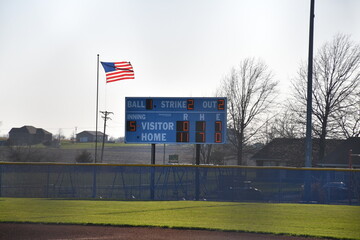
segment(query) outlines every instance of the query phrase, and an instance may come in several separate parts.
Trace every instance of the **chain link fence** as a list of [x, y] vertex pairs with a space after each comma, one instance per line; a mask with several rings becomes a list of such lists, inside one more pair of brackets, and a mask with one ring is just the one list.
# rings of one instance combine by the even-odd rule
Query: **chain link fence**
[[[209, 166], [181, 165], [124, 165], [102, 164], [67, 164], [45, 163], [0, 163], [0, 197], [66, 198], [81, 199], [141, 200], [195, 200], [265, 202], [294, 203], [308, 202], [315, 203], [359, 205], [360, 193], [360, 170], [350, 169], [319, 169], [268, 167]], [[306, 182], [310, 185], [310, 196], [305, 199], [304, 191]]]

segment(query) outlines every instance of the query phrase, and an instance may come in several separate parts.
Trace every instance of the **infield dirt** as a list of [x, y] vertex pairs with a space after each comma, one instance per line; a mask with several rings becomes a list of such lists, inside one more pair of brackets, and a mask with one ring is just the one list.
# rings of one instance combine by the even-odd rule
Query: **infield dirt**
[[0, 223], [0, 240], [16, 240], [20, 239], [27, 240], [42, 240], [49, 239], [58, 240], [71, 239], [82, 240], [86, 239], [107, 240], [121, 239], [132, 240], [183, 240], [187, 239], [196, 240], [269, 240], [327, 240], [324, 238], [314, 238], [287, 236], [280, 235], [262, 234], [250, 233], [195, 230], [170, 229], [162, 228], [115, 227], [111, 226], [94, 226], [72, 225], [59, 225], [37, 224], [20, 224]]

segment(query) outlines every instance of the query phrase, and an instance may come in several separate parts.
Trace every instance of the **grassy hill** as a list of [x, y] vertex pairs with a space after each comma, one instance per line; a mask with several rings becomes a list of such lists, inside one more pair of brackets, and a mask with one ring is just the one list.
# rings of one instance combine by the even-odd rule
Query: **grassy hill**
[[[94, 159], [95, 153], [95, 143], [74, 143], [70, 141], [61, 141], [60, 147], [47, 147], [41, 144], [29, 146], [15, 146], [10, 148], [5, 146], [0, 146], [0, 161], [14, 161], [27, 162], [31, 161], [38, 162], [54, 162], [75, 163], [76, 157], [84, 151], [86, 151], [91, 154], [92, 159]], [[103, 163], [124, 164], [149, 164], [151, 157], [151, 144], [136, 144], [114, 143], [106, 143], [104, 147]], [[179, 155], [179, 163], [193, 163], [194, 153], [194, 149], [193, 145], [168, 145], [158, 144], [156, 147], [156, 163], [159, 164], [168, 163], [169, 155]], [[100, 160], [102, 147], [102, 143], [97, 143], [97, 149], [98, 159]]]

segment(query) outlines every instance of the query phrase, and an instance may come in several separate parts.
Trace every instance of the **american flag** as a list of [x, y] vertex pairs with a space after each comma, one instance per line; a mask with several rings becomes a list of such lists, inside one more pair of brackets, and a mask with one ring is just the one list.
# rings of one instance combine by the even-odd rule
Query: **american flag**
[[130, 62], [101, 62], [102, 65], [106, 73], [106, 83], [122, 80], [134, 79], [134, 73], [133, 68]]

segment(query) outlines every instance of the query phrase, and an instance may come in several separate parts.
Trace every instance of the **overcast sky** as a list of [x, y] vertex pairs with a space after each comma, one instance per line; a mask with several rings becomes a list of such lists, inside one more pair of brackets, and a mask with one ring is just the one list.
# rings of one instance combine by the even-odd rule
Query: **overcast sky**
[[[124, 135], [124, 100], [125, 96], [182, 97], [209, 97], [213, 96], [221, 80], [244, 58], [253, 57], [262, 59], [274, 73], [274, 78], [280, 82], [280, 90], [283, 97], [289, 90], [290, 80], [295, 77], [300, 64], [307, 61], [310, 0], [157, 0], [134, 0], [128, 1], [112, 0], [0, 0], [0, 136], [7, 135], [11, 128], [31, 125], [57, 134], [60, 129], [67, 138], [76, 131], [95, 130], [96, 83], [97, 71], [97, 53], [102, 61], [130, 61], [134, 69], [136, 79], [105, 84], [105, 72], [100, 67], [99, 102], [99, 110], [115, 112], [108, 124], [107, 132], [110, 136], [119, 137]], [[314, 44], [315, 50], [338, 33], [350, 34], [353, 41], [360, 43], [360, 0], [316, 0], [315, 13], [315, 29]], [[101, 132], [103, 123], [101, 118], [98, 125]]]

